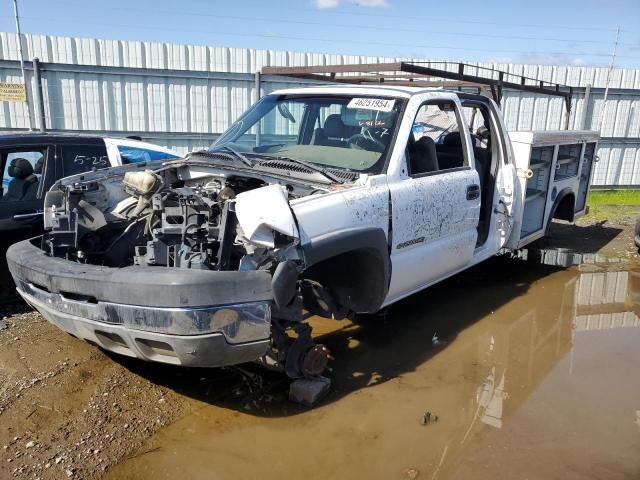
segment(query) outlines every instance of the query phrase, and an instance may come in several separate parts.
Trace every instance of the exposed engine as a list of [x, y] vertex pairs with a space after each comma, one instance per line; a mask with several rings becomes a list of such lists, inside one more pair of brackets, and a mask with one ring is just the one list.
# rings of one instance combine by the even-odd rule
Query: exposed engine
[[[229, 270], [268, 268], [276, 255], [273, 251], [268, 254], [264, 246], [247, 241], [236, 217], [235, 200], [237, 195], [269, 184], [263, 179], [237, 176], [211, 175], [181, 180], [181, 168], [165, 168], [156, 172], [149, 170], [127, 171], [124, 175], [97, 181], [80, 182], [51, 192], [47, 195], [45, 221], [52, 231], [43, 237], [43, 249], [53, 255], [80, 262], [115, 267], [135, 265], [198, 269]], [[311, 188], [288, 185], [281, 187], [289, 198], [310, 193]], [[274, 231], [274, 247], [291, 244], [294, 240]]]

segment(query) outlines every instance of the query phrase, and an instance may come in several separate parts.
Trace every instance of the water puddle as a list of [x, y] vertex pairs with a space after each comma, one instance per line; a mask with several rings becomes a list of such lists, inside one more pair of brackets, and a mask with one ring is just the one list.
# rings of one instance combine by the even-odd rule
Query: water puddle
[[156, 372], [154, 378], [193, 399], [188, 415], [152, 437], [143, 449], [111, 471], [111, 478], [250, 479], [314, 478], [426, 479], [529, 478], [640, 478], [640, 347], [640, 271], [611, 261], [603, 266], [597, 262], [566, 269], [498, 258], [440, 284], [393, 307], [384, 317], [355, 323], [318, 320], [315, 330], [334, 353], [333, 391], [320, 406], [310, 410], [286, 402], [286, 387], [278, 378], [254, 369], [182, 373], [169, 379]]

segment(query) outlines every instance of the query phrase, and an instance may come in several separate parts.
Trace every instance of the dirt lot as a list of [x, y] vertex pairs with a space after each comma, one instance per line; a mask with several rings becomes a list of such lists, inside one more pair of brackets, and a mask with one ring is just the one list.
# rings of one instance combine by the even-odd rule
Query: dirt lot
[[[577, 225], [555, 224], [552, 245], [605, 256], [605, 263], [562, 269], [506, 259], [493, 260], [393, 306], [384, 317], [359, 322], [316, 320], [314, 330], [334, 352], [332, 393], [312, 411], [287, 402], [287, 381], [250, 364], [243, 369], [188, 370], [144, 363], [109, 355], [54, 328], [23, 304], [0, 307], [0, 478], [316, 478], [640, 478], [640, 386], [637, 381], [639, 326], [637, 314], [640, 292], [637, 254], [632, 244], [633, 228], [640, 207], [599, 207]], [[605, 298], [614, 287], [625, 291], [613, 299]]]

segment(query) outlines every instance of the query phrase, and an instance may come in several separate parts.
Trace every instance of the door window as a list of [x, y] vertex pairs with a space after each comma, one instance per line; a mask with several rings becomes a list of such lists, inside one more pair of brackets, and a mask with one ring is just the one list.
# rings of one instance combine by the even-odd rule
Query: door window
[[63, 174], [64, 177], [98, 169], [111, 167], [105, 146], [97, 145], [62, 145], [61, 150], [62, 154]]
[[454, 102], [443, 101], [425, 103], [420, 108], [415, 118], [407, 147], [408, 153], [409, 172], [411, 176], [418, 176], [463, 167], [469, 165], [463, 141], [463, 129], [461, 123], [461, 119]]
[[5, 202], [32, 200], [36, 199], [43, 170], [46, 148], [32, 149], [25, 149], [5, 151], [2, 154], [3, 167], [2, 194], [0, 201]]

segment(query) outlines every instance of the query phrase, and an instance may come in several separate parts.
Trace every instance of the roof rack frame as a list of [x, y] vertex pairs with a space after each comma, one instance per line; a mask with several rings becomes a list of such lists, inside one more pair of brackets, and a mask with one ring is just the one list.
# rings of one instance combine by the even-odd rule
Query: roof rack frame
[[[294, 77], [320, 81], [355, 84], [379, 84], [432, 87], [439, 86], [460, 89], [471, 87], [480, 89], [486, 87], [497, 104], [501, 104], [504, 88], [509, 89], [564, 98], [565, 107], [565, 129], [568, 129], [573, 95], [573, 88], [569, 86], [484, 67], [456, 62], [403, 62], [309, 66], [299, 67], [263, 67], [262, 74]], [[454, 71], [425, 66], [424, 63], [442, 63], [448, 66], [452, 65], [456, 67]], [[481, 71], [488, 71], [490, 76], [482, 76], [477, 73]], [[448, 80], [443, 82], [434, 81], [433, 77]], [[467, 69], [474, 69], [476, 74], [467, 73]], [[343, 75], [345, 74], [361, 74], [359, 75]]]

